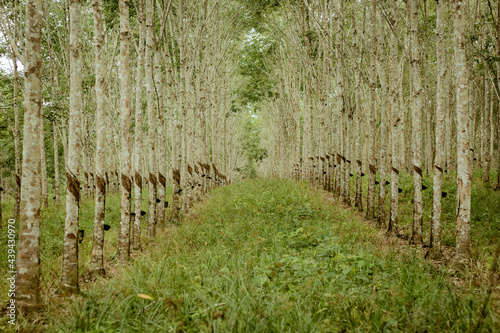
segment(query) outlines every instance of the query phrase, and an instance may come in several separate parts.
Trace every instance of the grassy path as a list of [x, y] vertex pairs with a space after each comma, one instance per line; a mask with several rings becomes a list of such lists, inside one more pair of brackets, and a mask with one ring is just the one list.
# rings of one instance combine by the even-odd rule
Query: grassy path
[[[484, 297], [484, 292], [461, 289], [452, 285], [444, 272], [438, 272], [428, 263], [409, 249], [403, 250], [390, 244], [375, 230], [352, 213], [327, 202], [307, 186], [288, 181], [258, 180], [244, 182], [218, 189], [201, 205], [194, 210], [181, 226], [171, 226], [147, 246], [147, 252], [137, 257], [127, 266], [120, 268], [111, 279], [101, 279], [84, 289], [79, 297], [50, 304], [43, 328], [50, 332], [326, 332], [354, 331], [363, 332], [399, 331], [418, 332], [471, 331], [476, 323]], [[481, 328], [487, 331], [499, 331], [498, 302], [490, 307]]]

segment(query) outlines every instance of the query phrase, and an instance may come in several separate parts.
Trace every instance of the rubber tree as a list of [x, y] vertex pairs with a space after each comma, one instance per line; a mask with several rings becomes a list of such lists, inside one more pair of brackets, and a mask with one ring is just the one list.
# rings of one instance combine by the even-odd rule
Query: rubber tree
[[445, 5], [444, 0], [436, 0], [436, 55], [437, 61], [436, 65], [438, 74], [437, 77], [436, 102], [436, 116], [435, 159], [433, 169], [434, 174], [433, 183], [433, 205], [431, 226], [430, 247], [430, 256], [434, 259], [440, 259], [442, 255], [441, 246], [441, 226], [442, 204], [443, 171], [445, 167], [445, 132], [446, 88], [445, 88], [447, 68], [446, 64], [445, 35]]
[[413, 166], [412, 171], [413, 175], [414, 197], [413, 226], [411, 240], [412, 244], [422, 244], [422, 238], [423, 204], [422, 181], [422, 99], [421, 68], [421, 64], [420, 45], [418, 33], [418, 0], [409, 0], [410, 30], [410, 41], [411, 45], [410, 50], [410, 65], [412, 81], [412, 124], [412, 138]]
[[79, 169], [80, 165], [81, 143], [82, 87], [82, 33], [81, 22], [82, 0], [69, 0], [70, 18], [70, 103], [68, 148], [66, 166], [66, 211], [64, 239], [62, 273], [60, 287], [60, 291], [64, 293], [77, 293], [79, 290], [78, 277], [78, 238], [80, 191]]
[[105, 203], [106, 195], [106, 137], [107, 131], [106, 120], [106, 69], [104, 49], [105, 45], [105, 33], [102, 9], [102, 0], [93, 0], [92, 4], [93, 8], [94, 18], [95, 50], [95, 82], [96, 104], [96, 156], [95, 160], [96, 182], [94, 229], [91, 265], [90, 270], [95, 274], [105, 275], [103, 258], [104, 238]]
[[454, 22], [454, 39], [455, 61], [456, 85], [457, 144], [457, 210], [456, 233], [456, 246], [455, 250], [454, 263], [459, 266], [466, 262], [470, 259], [471, 244], [470, 235], [471, 203], [471, 187], [472, 175], [470, 155], [469, 119], [468, 108], [469, 101], [468, 86], [469, 86], [466, 53], [465, 15], [464, 4], [463, 0], [453, 0]]
[[131, 163], [132, 159], [131, 138], [130, 132], [131, 128], [131, 115], [132, 111], [131, 104], [131, 83], [129, 46], [130, 42], [129, 0], [119, 0], [120, 20], [120, 62], [119, 66], [120, 84], [120, 123], [121, 153], [120, 157], [121, 169], [120, 195], [121, 199], [120, 220], [120, 226], [117, 257], [120, 262], [124, 262], [128, 261], [130, 254], [130, 232], [131, 210], [131, 190], [132, 186], [131, 177]]
[[41, 52], [42, 36], [42, 0], [26, 0], [26, 55], [24, 64], [25, 70], [25, 110], [24, 121], [22, 178], [20, 214], [18, 237], [16, 267], [16, 300], [19, 307], [31, 311], [41, 306], [40, 283], [40, 201], [41, 195], [40, 172], [41, 161], [40, 128], [42, 124], [42, 56]]

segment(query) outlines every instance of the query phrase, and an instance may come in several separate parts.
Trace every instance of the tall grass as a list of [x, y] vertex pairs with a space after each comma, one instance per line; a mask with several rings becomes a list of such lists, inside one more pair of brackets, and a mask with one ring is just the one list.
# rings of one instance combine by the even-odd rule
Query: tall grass
[[[483, 290], [462, 289], [452, 284], [446, 272], [437, 270], [410, 249], [405, 251], [389, 243], [352, 211], [342, 209], [325, 201], [320, 194], [307, 185], [284, 181], [260, 179], [240, 183], [216, 190], [204, 204], [195, 208], [180, 226], [170, 226], [149, 243], [147, 254], [132, 258], [130, 265], [119, 267], [113, 279], [98, 279], [96, 283], [87, 285], [79, 296], [52, 303], [38, 323], [22, 322], [20, 328], [33, 331], [44, 330], [51, 332], [229, 332], [333, 332], [352, 331], [367, 332], [404, 331], [419, 332], [470, 331], [476, 324], [484, 297]], [[494, 300], [481, 327], [487, 331], [499, 330], [498, 300]]]
[[[55, 292], [59, 285], [62, 267], [62, 259], [65, 212], [65, 198], [61, 195], [61, 203], [56, 207], [51, 200], [48, 208], [42, 209], [41, 214], [41, 273], [42, 295], [46, 304], [63, 301], [56, 297]], [[94, 199], [83, 196], [80, 205], [80, 212], [79, 229], [84, 230], [84, 238], [79, 247], [79, 272], [82, 284], [89, 279], [88, 271], [90, 264], [92, 248], [94, 221]], [[117, 251], [120, 215], [120, 195], [116, 192], [108, 192], [106, 200], [106, 206], [105, 223], [111, 226], [110, 231], [105, 231], [104, 253], [105, 269], [116, 270], [114, 260]], [[7, 234], [4, 227], [0, 236], [0, 243], [5, 248], [0, 250], [0, 297], [0, 307], [6, 306], [8, 299], [7, 291], [8, 287], [6, 278], [8, 269], [7, 254]], [[2, 225], [5, 226], [8, 218], [12, 217], [14, 204], [11, 197], [1, 203], [5, 204]], [[6, 323], [7, 316], [1, 316], [0, 321], [0, 331], [9, 327]], [[147, 211], [147, 189], [143, 194], [142, 210]], [[145, 219], [142, 219], [143, 225], [143, 237], [145, 237], [146, 225]], [[170, 198], [171, 190], [167, 189], [167, 198]], [[15, 221], [17, 227], [19, 221]]]
[[[471, 214], [471, 227], [472, 253], [473, 259], [481, 261], [487, 260], [495, 250], [495, 245], [500, 239], [500, 191], [495, 191], [490, 184], [482, 183], [482, 169], [475, 169], [472, 185]], [[456, 177], [454, 172], [444, 176], [443, 192], [447, 192], [447, 197], [442, 198], [442, 245], [455, 247], [456, 199], [457, 190], [456, 183]], [[399, 218], [400, 232], [407, 235], [411, 235], [413, 220], [413, 180], [412, 175], [401, 171], [399, 187], [404, 191], [399, 196]], [[423, 192], [423, 222], [424, 240], [428, 245], [432, 212], [432, 175], [423, 174], [423, 185], [428, 187]], [[366, 208], [367, 177], [363, 177], [364, 192], [363, 203]], [[492, 169], [490, 173], [490, 179], [495, 183], [497, 169]], [[351, 177], [351, 189], [353, 198], [355, 193], [355, 177]], [[386, 210], [388, 218], [390, 207], [389, 192], [386, 201]], [[390, 184], [387, 189], [390, 193]], [[378, 191], [378, 184], [376, 190]]]

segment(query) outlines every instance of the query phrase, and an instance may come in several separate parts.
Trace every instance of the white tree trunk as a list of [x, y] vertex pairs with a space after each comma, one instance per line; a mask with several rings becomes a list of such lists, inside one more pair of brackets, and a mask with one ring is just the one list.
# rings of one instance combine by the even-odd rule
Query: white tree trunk
[[41, 195], [40, 172], [40, 129], [42, 122], [41, 112], [42, 108], [42, 60], [41, 56], [42, 32], [42, 0], [26, 0], [26, 35], [25, 88], [24, 96], [25, 104], [23, 143], [23, 161], [20, 215], [18, 237], [16, 267], [17, 272], [16, 281], [16, 303], [19, 307], [29, 311], [41, 306], [40, 285], [40, 199]]
[[103, 275], [105, 273], [103, 260], [104, 240], [105, 203], [106, 193], [106, 127], [106, 94], [105, 90], [106, 86], [106, 70], [104, 54], [105, 39], [105, 35], [102, 10], [102, 0], [93, 0], [92, 4], [94, 13], [95, 49], [95, 71], [96, 111], [96, 158], [95, 162], [96, 178], [95, 212], [94, 221], [94, 229], [91, 264], [90, 269], [94, 274]]
[[143, 75], [145, 46], [144, 45], [144, 34], [146, 29], [145, 24], [144, 0], [139, 0], [139, 8], [136, 9], [138, 13], [139, 29], [138, 54], [136, 70], [136, 86], [135, 115], [135, 126], [134, 149], [135, 153], [134, 158], [134, 167], [135, 171], [134, 176], [134, 211], [132, 239], [132, 246], [134, 250], [139, 250], [141, 247], [141, 220], [142, 186], [142, 180], [141, 157], [143, 149], [142, 130], [143, 111], [142, 110]]
[[154, 14], [154, 4], [152, 0], [146, 0], [146, 36], [145, 67], [147, 107], [148, 121], [148, 160], [149, 164], [148, 191], [149, 202], [148, 207], [148, 236], [155, 236], [156, 224], [156, 209], [157, 187], [156, 142], [156, 128], [155, 99], [153, 76], [153, 59], [155, 47]]
[[374, 207], [375, 195], [376, 160], [375, 153], [376, 148], [375, 131], [376, 121], [375, 117], [377, 104], [376, 97], [376, 85], [377, 87], [376, 72], [377, 36], [376, 24], [377, 0], [373, 0], [372, 5], [369, 22], [370, 26], [371, 40], [369, 48], [370, 48], [370, 68], [369, 72], [370, 80], [369, 84], [370, 88], [369, 102], [370, 104], [368, 119], [369, 119], [368, 126], [369, 138], [367, 147], [368, 151], [369, 177], [368, 183], [367, 208], [366, 218], [371, 219], [375, 217], [375, 211]]
[[164, 86], [163, 73], [160, 62], [160, 50], [157, 49], [154, 56], [154, 66], [155, 84], [157, 95], [158, 114], [157, 114], [158, 136], [158, 189], [157, 212], [157, 218], [156, 223], [159, 223], [160, 230], [164, 230], [165, 218], [165, 212], [166, 180], [165, 176], [166, 172], [166, 162], [165, 123], [164, 119], [165, 115], [165, 110], [163, 88]]
[[82, 44], [81, 11], [82, 5], [81, 0], [70, 0], [70, 108], [68, 152], [66, 168], [67, 189], [66, 194], [66, 212], [63, 257], [62, 273], [60, 289], [64, 292], [71, 293], [75, 293], [79, 291], [78, 280], [78, 238], [80, 189], [79, 172], [81, 145], [80, 143], [81, 137], [82, 93], [82, 61], [81, 52]]
[[390, 97], [392, 118], [391, 121], [391, 141], [392, 157], [391, 161], [392, 166], [391, 171], [391, 195], [390, 216], [388, 230], [389, 233], [398, 233], [399, 205], [399, 173], [401, 169], [400, 142], [402, 118], [401, 105], [399, 105], [399, 83], [400, 77], [398, 59], [398, 50], [399, 46], [396, 34], [398, 30], [397, 0], [391, 0], [391, 20], [393, 32], [390, 39], [390, 75], [392, 82], [390, 86]]
[[422, 188], [422, 91], [420, 70], [421, 69], [420, 46], [418, 32], [418, 0], [410, 0], [410, 27], [411, 49], [411, 57], [410, 61], [411, 65], [412, 83], [412, 136], [413, 168], [414, 198], [413, 226], [411, 242], [414, 244], [422, 244], [422, 238], [423, 203]]
[[436, 146], [435, 144], [436, 154], [434, 164], [433, 197], [433, 204], [430, 239], [430, 255], [432, 259], [440, 259], [442, 255], [441, 248], [441, 230], [442, 198], [443, 172], [445, 166], [445, 144], [446, 98], [446, 74], [447, 70], [446, 63], [446, 54], [444, 41], [445, 13], [445, 5], [444, 0], [436, 0], [436, 43], [437, 67], [436, 110]]
[[131, 115], [132, 111], [131, 104], [131, 85], [130, 81], [129, 54], [130, 25], [129, 20], [129, 0], [119, 0], [120, 20], [120, 65], [119, 69], [120, 79], [120, 88], [121, 148], [121, 156], [120, 160], [121, 166], [121, 180], [120, 185], [121, 193], [120, 227], [117, 257], [120, 262], [124, 262], [128, 261], [130, 254], [130, 232], [131, 210], [131, 189], [132, 185], [131, 178], [131, 163], [132, 159], [131, 138], [130, 132], [131, 128]]
[[59, 161], [59, 153], [57, 129], [56, 123], [57, 122], [53, 121], [53, 139], [54, 161], [54, 168], [55, 174], [54, 173], [55, 194], [54, 199], [55, 201], [54, 203], [57, 207], [60, 203], [60, 182]]
[[490, 114], [491, 110], [491, 99], [492, 95], [491, 90], [490, 79], [488, 73], [485, 73], [485, 88], [484, 105], [484, 109], [482, 115], [483, 120], [484, 118], [484, 123], [482, 127], [482, 141], [483, 145], [482, 154], [483, 182], [485, 183], [489, 183], [489, 175], [491, 160], [490, 144], [491, 134], [490, 132], [491, 126]]
[[472, 175], [471, 170], [471, 164], [469, 151], [470, 147], [468, 106], [469, 102], [468, 91], [468, 78], [466, 58], [465, 13], [463, 0], [454, 0], [454, 26], [456, 79], [457, 137], [457, 211], [456, 234], [456, 245], [454, 262], [459, 265], [470, 260], [470, 246], [471, 188]]

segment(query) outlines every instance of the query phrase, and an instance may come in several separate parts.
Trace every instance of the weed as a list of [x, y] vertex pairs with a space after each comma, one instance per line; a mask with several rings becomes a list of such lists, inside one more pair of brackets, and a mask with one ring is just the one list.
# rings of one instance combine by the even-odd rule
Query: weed
[[[128, 266], [121, 266], [113, 279], [100, 279], [74, 299], [70, 308], [64, 303], [50, 307], [44, 326], [28, 326], [33, 330], [42, 328], [51, 332], [165, 332], [169, 331], [200, 332], [299, 332], [322, 331], [332, 332], [349, 331], [422, 331], [434, 332], [471, 330], [479, 318], [484, 292], [461, 289], [451, 284], [445, 271], [438, 271], [420, 257], [396, 249], [381, 251], [375, 240], [373, 229], [352, 213], [325, 202], [307, 185], [284, 181], [260, 179], [216, 189], [203, 205], [194, 208], [193, 218], [187, 218], [182, 225], [169, 227], [148, 245], [148, 254], [135, 257]], [[480, 325], [485, 331], [499, 330], [499, 316], [494, 310], [499, 300], [492, 300]]]

